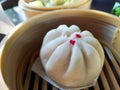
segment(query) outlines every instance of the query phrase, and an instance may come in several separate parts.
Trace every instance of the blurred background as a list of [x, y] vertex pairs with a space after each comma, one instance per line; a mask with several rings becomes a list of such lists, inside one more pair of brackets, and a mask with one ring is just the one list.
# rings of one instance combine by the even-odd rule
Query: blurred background
[[[111, 11], [111, 9], [113, 6], [115, 2], [120, 2], [120, 0], [93, 0], [92, 4], [92, 8], [104, 11], [109, 12]], [[0, 0], [0, 1], [2, 4], [4, 9], [8, 9], [18, 5], [18, 0]]]
[[[8, 16], [15, 25], [16, 25], [25, 20], [24, 15], [19, 15], [19, 14], [23, 14], [21, 13], [17, 14], [19, 13], [17, 12], [23, 12], [17, 7], [18, 5], [18, 0], [0, 0], [1, 5], [2, 3], [3, 8]], [[110, 13], [111, 13], [112, 7], [114, 6], [115, 2], [120, 2], [120, 0], [93, 0], [92, 3], [91, 9], [95, 9], [103, 11]]]

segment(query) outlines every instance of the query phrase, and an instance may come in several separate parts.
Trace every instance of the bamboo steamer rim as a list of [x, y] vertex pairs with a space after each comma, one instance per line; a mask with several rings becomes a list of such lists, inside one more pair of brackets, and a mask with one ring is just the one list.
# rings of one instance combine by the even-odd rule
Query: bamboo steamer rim
[[[98, 20], [103, 21], [115, 26], [115, 27], [120, 28], [120, 18], [112, 14], [97, 10], [91, 9], [86, 10], [76, 9], [63, 9], [59, 10], [56, 10], [51, 12], [47, 12], [39, 15], [35, 15], [37, 16], [30, 18], [32, 19], [27, 20], [26, 23], [23, 24], [25, 28], [27, 25], [28, 24], [32, 24], [33, 22], [37, 22], [37, 21], [39, 17], [39, 21], [38, 22], [42, 21], [43, 20], [47, 20], [61, 17], [68, 16], [72, 16], [70, 15], [74, 16], [78, 16], [79, 15], [80, 16], [89, 17], [89, 18]], [[66, 14], [67, 12], [67, 16]]]
[[[23, 23], [18, 26], [17, 26], [11, 30], [9, 34], [5, 35], [7, 36], [7, 38], [2, 40], [1, 43], [2, 41], [2, 45], [0, 42], [0, 47], [3, 46], [3, 45], [7, 39], [8, 39], [12, 36], [14, 35], [11, 35], [17, 31], [19, 31], [22, 27], [26, 28], [29, 27], [29, 23], [30, 25], [35, 23], [32, 22], [38, 22], [36, 21], [41, 22], [43, 21], [41, 20], [47, 20], [61, 17], [66, 16], [65, 14], [67, 13], [67, 16], [72, 15], [73, 17], [75, 13], [75, 17], [78, 13], [79, 16], [88, 16], [89, 18], [98, 20], [103, 21], [115, 26], [115, 27], [120, 28], [120, 18], [116, 16], [102, 11], [96, 10], [91, 10], [93, 9], [87, 10], [73, 9], [69, 9], [65, 10], [66, 9], [62, 10], [58, 10], [50, 12], [42, 13], [44, 14], [36, 15], [36, 16], [29, 19], [24, 23]], [[39, 17], [39, 21], [38, 19]], [[56, 16], [58, 17], [55, 17]]]
[[[8, 35], [6, 35], [4, 39], [1, 41], [0, 48], [3, 47], [3, 49], [5, 49], [4, 45], [6, 44], [10, 44], [10, 41], [24, 28], [30, 27], [28, 26], [35, 23], [33, 22], [42, 22], [42, 20], [47, 20], [60, 17], [62, 16], [58, 14], [62, 13], [64, 17], [64, 14], [65, 16], [64, 12], [68, 13], [69, 16], [69, 13], [72, 13], [74, 17], [74, 13], [76, 15], [83, 15], [81, 16], [85, 15], [89, 15], [90, 18], [97, 19], [103, 21], [104, 21], [111, 24], [112, 25], [116, 26], [116, 27], [120, 28], [120, 18], [117, 17], [111, 14], [105, 12], [94, 10], [83, 10], [73, 9], [69, 9], [67, 10], [59, 10], [51, 12], [43, 13], [45, 14], [38, 15], [30, 19], [21, 25], [20, 26], [19, 28], [15, 28], [12, 30], [11, 31]], [[0, 68], [2, 72], [1, 72], [3, 76], [4, 81], [7, 83], [8, 81], [5, 80], [4, 74], [2, 70], [4, 70], [3, 63], [4, 65], [4, 61], [2, 60], [1, 62], [1, 58], [2, 52], [0, 54]], [[49, 19], [45, 17], [48, 17], [49, 15]], [[53, 17], [56, 16], [58, 17]], [[38, 19], [39, 17], [39, 21]]]
[[47, 11], [51, 10], [64, 9], [73, 8], [77, 8], [82, 6], [90, 2], [91, 4], [92, 0], [85, 0], [79, 1], [76, 3], [71, 4], [63, 6], [63, 5], [58, 6], [44, 7], [35, 7], [28, 4], [29, 0], [20, 0], [19, 3], [22, 3], [20, 4], [27, 8], [35, 10], [41, 10], [45, 11], [43, 10]]
[[11, 33], [9, 33], [1, 40], [0, 45], [0, 90], [10, 90], [9, 85], [8, 87], [7, 82], [4, 76], [4, 72], [3, 74], [4, 70], [1, 68], [3, 68], [3, 64], [6, 63], [1, 60], [2, 54], [4, 50], [5, 46], [5, 42], [6, 44], [7, 42], [11, 36], [23, 23], [22, 23], [18, 25], [13, 28], [10, 32]]

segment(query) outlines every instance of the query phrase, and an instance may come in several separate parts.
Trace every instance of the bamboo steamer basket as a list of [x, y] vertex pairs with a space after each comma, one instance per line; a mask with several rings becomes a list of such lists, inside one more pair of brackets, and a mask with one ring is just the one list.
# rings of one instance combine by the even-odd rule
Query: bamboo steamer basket
[[[5, 36], [0, 45], [0, 67], [1, 73], [0, 71], [1, 79], [1, 85], [6, 89], [1, 89], [3, 90], [7, 90], [6, 88], [10, 89], [11, 90], [59, 90], [50, 84], [43, 80], [35, 73], [31, 70], [31, 68], [35, 60], [36, 53], [38, 53], [41, 46], [41, 45], [43, 38], [47, 32], [51, 29], [55, 28], [60, 25], [63, 24], [70, 25], [74, 24], [78, 25], [81, 29], [82, 30], [86, 29], [91, 31], [95, 37], [99, 40], [104, 40], [102, 41], [109, 43], [107, 44], [111, 44], [113, 34], [116, 29], [116, 28], [120, 28], [120, 19], [117, 17], [107, 13], [99, 11], [93, 10], [86, 10], [70, 9], [66, 10], [61, 10], [45, 13], [41, 15], [38, 15], [30, 19], [18, 27], [13, 29], [9, 34]], [[87, 90], [91, 88], [94, 88], [95, 90], [102, 89], [108, 90], [111, 89], [119, 90], [119, 82], [116, 77], [120, 75], [119, 66], [119, 64], [115, 64], [117, 65], [117, 72], [115, 68], [113, 71], [114, 66], [113, 65], [111, 69], [111, 65], [107, 59], [106, 58], [105, 63], [103, 69], [97, 82], [95, 86], [85, 89], [83, 90]], [[115, 69], [116, 73], [112, 73]]]
[[67, 9], [71, 9], [72, 7], [72, 9], [76, 8], [81, 9], [89, 9], [91, 6], [92, 0], [80, 0], [79, 2], [72, 4], [64, 6], [63, 5], [59, 6], [45, 7], [35, 7], [28, 4], [28, 2], [31, 0], [19, 0], [18, 5], [23, 11], [23, 12], [28, 20], [30, 18], [33, 16], [38, 15], [36, 14], [41, 14], [47, 12], [53, 11], [56, 10]]

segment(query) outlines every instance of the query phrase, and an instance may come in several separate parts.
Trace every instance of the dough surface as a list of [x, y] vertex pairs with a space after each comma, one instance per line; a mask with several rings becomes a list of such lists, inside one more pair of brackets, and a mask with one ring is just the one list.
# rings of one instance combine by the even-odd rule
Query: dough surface
[[65, 87], [77, 87], [89, 85], [96, 81], [102, 69], [104, 62], [104, 54], [103, 49], [100, 44], [98, 40], [92, 35], [92, 33], [87, 30], [81, 31], [79, 27], [76, 25], [72, 25], [69, 27], [66, 25], [61, 25], [55, 29], [50, 30], [46, 35], [44, 38], [42, 46], [40, 52], [40, 56], [42, 63], [44, 69], [47, 75], [55, 82]]

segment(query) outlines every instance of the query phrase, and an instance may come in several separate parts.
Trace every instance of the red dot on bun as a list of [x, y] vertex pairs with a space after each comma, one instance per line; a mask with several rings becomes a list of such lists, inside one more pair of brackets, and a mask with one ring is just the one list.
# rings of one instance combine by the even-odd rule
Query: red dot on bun
[[76, 34], [77, 39], [78, 38], [82, 38], [83, 37], [79, 34]]
[[71, 45], [74, 45], [75, 44], [75, 40], [73, 39], [71, 39], [70, 42]]

